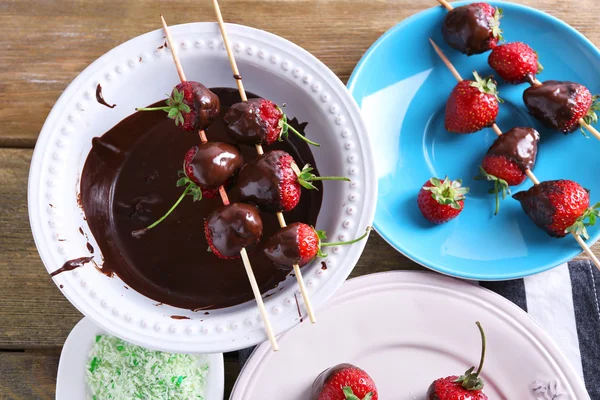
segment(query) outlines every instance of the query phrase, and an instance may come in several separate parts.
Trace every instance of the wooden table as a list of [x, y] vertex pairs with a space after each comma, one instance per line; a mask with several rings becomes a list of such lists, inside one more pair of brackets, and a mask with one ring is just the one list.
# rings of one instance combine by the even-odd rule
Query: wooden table
[[[98, 0], [92, 1], [1, 0], [0, 5], [0, 25], [4, 27], [0, 42], [3, 53], [0, 59], [0, 116], [2, 123], [0, 134], [0, 301], [0, 399], [53, 399], [58, 360], [63, 342], [75, 323], [82, 317], [53, 284], [39, 258], [33, 242], [28, 220], [26, 198], [27, 175], [33, 148], [42, 125], [53, 104], [68, 84], [95, 59], [122, 42], [159, 27], [159, 14], [164, 13], [170, 24], [214, 20], [210, 0], [149, 1]], [[293, 41], [319, 58], [345, 82], [364, 52], [379, 36], [399, 21], [435, 4], [434, 0], [260, 0], [222, 0], [221, 7], [226, 20], [266, 30]], [[600, 46], [600, 29], [590, 12], [596, 4], [594, 0], [526, 0], [518, 2], [533, 6], [559, 17], [579, 30]], [[376, 234], [372, 234], [363, 256], [353, 272], [355, 276], [396, 269], [421, 269], [416, 264], [396, 252]], [[239, 371], [237, 355], [226, 354], [226, 392], [229, 393]], [[600, 254], [600, 246], [594, 246], [595, 253]]]

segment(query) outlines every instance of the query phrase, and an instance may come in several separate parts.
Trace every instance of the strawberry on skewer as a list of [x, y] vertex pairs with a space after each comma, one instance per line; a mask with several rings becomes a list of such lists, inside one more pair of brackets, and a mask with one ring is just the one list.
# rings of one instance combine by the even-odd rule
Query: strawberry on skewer
[[205, 220], [205, 235], [210, 248], [214, 255], [223, 259], [232, 259], [239, 258], [242, 249], [251, 250], [258, 244], [262, 236], [263, 226], [261, 218], [257, 208], [251, 205], [243, 203], [232, 203], [232, 204], [224, 206], [212, 212]]
[[496, 8], [487, 3], [481, 2], [477, 2], [452, 9], [445, 16], [442, 27], [442, 32], [444, 40], [454, 49], [469, 56], [476, 54], [480, 54], [492, 49], [497, 45], [498, 41], [502, 40], [500, 25], [500, 19], [502, 15], [501, 9]]
[[521, 42], [512, 42], [495, 47], [490, 54], [488, 61], [489, 65], [497, 72], [499, 76], [507, 82], [513, 84], [517, 84], [536, 81], [536, 74], [543, 72], [543, 66], [539, 63], [537, 53], [530, 47], [526, 44]]

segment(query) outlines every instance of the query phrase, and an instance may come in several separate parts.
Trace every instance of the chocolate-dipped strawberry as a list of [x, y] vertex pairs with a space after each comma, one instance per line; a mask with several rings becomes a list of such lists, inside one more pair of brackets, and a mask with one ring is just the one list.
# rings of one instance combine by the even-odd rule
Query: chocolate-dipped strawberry
[[228, 259], [239, 258], [241, 249], [245, 248], [249, 251], [253, 249], [259, 242], [261, 238], [263, 229], [262, 221], [257, 208], [253, 205], [242, 203], [234, 203], [214, 210], [205, 220], [205, 235], [211, 251], [218, 257], [224, 259]]
[[219, 187], [230, 182], [231, 178], [243, 164], [242, 154], [236, 146], [221, 142], [207, 142], [191, 148], [187, 151], [184, 157], [182, 177], [176, 183], [176, 187], [186, 187], [183, 192], [171, 208], [160, 218], [149, 226], [132, 232], [133, 237], [140, 237], [148, 231], [159, 224], [172, 213], [187, 195], [191, 195], [194, 201], [200, 201], [203, 197], [212, 198], [218, 194]]
[[569, 180], [543, 181], [528, 190], [516, 193], [513, 197], [520, 202], [524, 211], [532, 220], [538, 226], [551, 236], [561, 238], [571, 233], [589, 238], [586, 227], [595, 224], [596, 219], [600, 214], [600, 202], [590, 207], [589, 191], [577, 183]]
[[330, 368], [322, 372], [316, 379], [313, 384], [311, 392], [311, 400], [378, 400], [378, 392], [374, 381], [365, 371], [349, 363], [343, 363]]
[[268, 100], [261, 98], [255, 98], [232, 105], [223, 118], [227, 130], [230, 135], [237, 143], [241, 143], [249, 145], [269, 145], [283, 138], [287, 138], [289, 131], [308, 143], [317, 146], [321, 145], [308, 139], [287, 122], [287, 116], [276, 104]]
[[502, 39], [500, 25], [501, 11], [487, 3], [480, 2], [457, 7], [449, 11], [446, 15], [443, 22], [442, 29], [444, 40], [453, 48], [458, 51], [467, 55], [480, 54], [485, 52], [495, 47], [498, 41]]
[[321, 180], [339, 180], [350, 181], [346, 177], [319, 177], [312, 174], [313, 168], [308, 164], [300, 171], [292, 156], [285, 151], [274, 150], [268, 152], [243, 166], [238, 175], [232, 192], [234, 196], [239, 196], [242, 201], [257, 205], [262, 211], [275, 212], [289, 211], [296, 207], [300, 199], [302, 187], [309, 189], [317, 189], [311, 182]]
[[534, 85], [524, 91], [523, 100], [531, 115], [549, 127], [567, 134], [580, 128], [580, 118], [589, 124], [595, 123], [598, 119], [596, 113], [600, 106], [597, 102], [597, 96], [592, 96], [589, 90], [584, 86], [573, 82], [549, 80], [544, 82], [540, 85]]
[[494, 186], [490, 192], [496, 195], [496, 205], [495, 216], [499, 210], [499, 199], [501, 194], [503, 200], [510, 191], [509, 186], [513, 186], [521, 184], [526, 178], [526, 171], [533, 168], [536, 159], [538, 142], [540, 137], [539, 133], [533, 128], [521, 127], [516, 127], [499, 136], [488, 150], [484, 158], [480, 167], [480, 175], [474, 178], [492, 182]]
[[264, 250], [265, 255], [271, 259], [274, 263], [282, 269], [292, 269], [294, 265], [304, 266], [317, 257], [327, 257], [327, 255], [321, 251], [321, 247], [345, 245], [355, 243], [365, 238], [370, 231], [370, 226], [362, 236], [351, 241], [323, 243], [321, 240], [326, 238], [325, 232], [316, 230], [312, 227], [303, 223], [297, 222], [289, 225], [279, 230], [276, 234], [269, 238], [265, 245]]
[[152, 111], [161, 110], [167, 112], [169, 118], [173, 119], [176, 125], [181, 127], [184, 131], [195, 132], [207, 129], [219, 115], [220, 111], [220, 101], [217, 95], [200, 83], [192, 81], [186, 81], [178, 84], [173, 90], [170, 98], [166, 100], [166, 106], [161, 107], [137, 108], [138, 111]]

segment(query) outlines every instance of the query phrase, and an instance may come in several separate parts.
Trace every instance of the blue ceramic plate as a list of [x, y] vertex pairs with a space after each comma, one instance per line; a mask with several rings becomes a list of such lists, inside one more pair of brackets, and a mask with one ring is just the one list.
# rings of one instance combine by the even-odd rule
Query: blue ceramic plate
[[[427, 40], [430, 36], [440, 46], [464, 78], [472, 78], [471, 71], [476, 70], [483, 76], [493, 73], [487, 62], [488, 54], [468, 57], [451, 49], [442, 38], [440, 26], [447, 10], [439, 6], [420, 13], [402, 22], [383, 35], [366, 53], [353, 72], [348, 85], [364, 116], [373, 143], [379, 188], [374, 228], [397, 250], [419, 263], [443, 273], [464, 278], [483, 280], [501, 280], [517, 278], [540, 272], [566, 262], [582, 251], [570, 235], [562, 239], [551, 238], [535, 226], [523, 212], [518, 201], [508, 198], [502, 202], [499, 216], [493, 217], [494, 199], [488, 192], [490, 183], [473, 180], [483, 156], [496, 137], [491, 128], [469, 135], [450, 134], [445, 130], [443, 121], [446, 100], [456, 81], [435, 53]], [[506, 42], [525, 41], [538, 52], [545, 69], [538, 80], [570, 80], [584, 84], [594, 93], [600, 93], [600, 52], [585, 37], [563, 22], [537, 10], [511, 3], [491, 2], [505, 11], [501, 22]], [[598, 177], [600, 143], [595, 139], [587, 139], [578, 131], [567, 136], [547, 129], [529, 115], [522, 101], [522, 94], [528, 85], [513, 86], [500, 82], [500, 96], [504, 99], [497, 122], [504, 132], [515, 126], [533, 126], [541, 132], [537, 162], [534, 171], [539, 180], [571, 179], [590, 189], [592, 202], [600, 201], [600, 181]], [[432, 226], [420, 214], [416, 200], [419, 189], [432, 175], [442, 178], [447, 175], [452, 179], [462, 178], [465, 185], [471, 188], [464, 210], [458, 218], [442, 226]], [[599, 238], [600, 231], [595, 227], [589, 229], [591, 243]], [[527, 189], [533, 184], [529, 180], [513, 189], [513, 193]], [[455, 6], [466, 4], [458, 1]]]

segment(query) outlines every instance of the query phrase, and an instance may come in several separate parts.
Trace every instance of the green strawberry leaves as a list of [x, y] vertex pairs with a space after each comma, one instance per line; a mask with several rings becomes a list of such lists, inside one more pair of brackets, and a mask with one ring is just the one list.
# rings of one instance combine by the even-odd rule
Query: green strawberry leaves
[[600, 202], [590, 207], [578, 218], [574, 224], [568, 227], [565, 231], [566, 233], [570, 233], [581, 236], [585, 239], [589, 239], [589, 235], [587, 231], [586, 227], [595, 225], [597, 218], [600, 217]]
[[469, 192], [469, 187], [462, 187], [462, 180], [458, 179], [454, 181], [450, 181], [448, 177], [445, 177], [444, 181], [440, 181], [437, 177], [432, 177], [429, 182], [434, 186], [424, 186], [423, 190], [429, 191], [434, 199], [441, 205], [449, 205], [453, 208], [459, 210], [461, 207], [459, 202], [465, 199], [465, 195]]
[[348, 386], [344, 386], [342, 389], [346, 400], [371, 400], [373, 396], [373, 393], [371, 392], [368, 393], [361, 399], [353, 393], [352, 387]]
[[473, 71], [473, 75], [476, 81], [470, 81], [470, 86], [476, 88], [481, 92], [485, 94], [493, 95], [498, 101], [498, 102], [503, 103], [504, 101], [499, 97], [499, 93], [497, 88], [497, 84], [493, 77], [491, 76], [485, 78], [481, 78], [481, 76], [475, 71]]
[[511, 191], [508, 184], [505, 180], [499, 178], [491, 174], [487, 173], [481, 165], [479, 168], [480, 175], [474, 177], [475, 180], [486, 180], [494, 183], [494, 187], [488, 193], [496, 195], [496, 206], [494, 215], [497, 215], [499, 211], [500, 199], [500, 193], [503, 201], [507, 195], [511, 195]]
[[179, 187], [185, 186], [188, 191], [187, 195], [188, 194], [192, 196], [194, 202], [198, 201], [202, 199], [202, 191], [200, 187], [183, 173], [183, 171], [179, 171], [180, 175], [184, 175], [176, 182], [176, 186]]
[[309, 164], [306, 164], [301, 171], [293, 164], [292, 168], [296, 174], [298, 183], [303, 187], [310, 190], [319, 190], [310, 182], [316, 181], [333, 180], [350, 181], [350, 179], [345, 177], [338, 177], [334, 176], [330, 177], [325, 177], [317, 176], [311, 172], [315, 169]]
[[479, 376], [483, 366], [485, 358], [486, 346], [486, 341], [485, 334], [481, 325], [479, 321], [477, 321], [476, 324], [480, 332], [481, 340], [482, 344], [481, 355], [479, 365], [476, 372], [474, 373], [475, 368], [474, 366], [470, 368], [462, 375], [457, 378], [454, 382], [456, 383], [460, 383], [462, 387], [468, 390], [473, 391], [477, 391], [483, 389], [484, 385], [484, 381]]
[[[312, 141], [307, 138], [288, 123], [287, 115], [283, 111], [279, 106], [276, 106], [277, 110], [279, 110], [282, 115], [278, 123], [278, 127], [280, 128], [280, 132], [278, 140], [281, 141], [285, 138], [287, 139], [290, 131], [298, 137], [309, 144], [313, 145], [317, 147], [321, 147], [319, 143]], [[285, 103], [281, 106], [285, 108]]]
[[[598, 123], [598, 116], [596, 111], [600, 111], [600, 95], [596, 95], [592, 97], [592, 104], [586, 115], [582, 118], [588, 125], [592, 125]], [[581, 130], [585, 137], [589, 137], [584, 129], [582, 125]]]
[[160, 110], [164, 111], [168, 113], [168, 118], [174, 119], [176, 125], [183, 124], [184, 120], [183, 113], [189, 113], [191, 110], [189, 106], [184, 103], [184, 94], [183, 90], [179, 91], [174, 87], [172, 96], [166, 100], [166, 106], [160, 107], [136, 108], [136, 111], [155, 111]]
[[493, 20], [491, 22], [490, 29], [491, 27], [493, 37], [497, 39], [499, 41], [503, 41], [504, 39], [502, 35], [503, 31], [500, 27], [500, 20], [503, 16], [503, 9], [499, 8], [496, 8], [495, 11]]
[[328, 255], [321, 250], [322, 247], [333, 246], [347, 245], [355, 243], [360, 241], [366, 238], [372, 229], [369, 225], [366, 229], [364, 234], [359, 237], [352, 240], [346, 241], [334, 242], [322, 243], [322, 240], [327, 239], [325, 231], [321, 230], [315, 230], [319, 240], [317, 247], [317, 256], [325, 259]]

